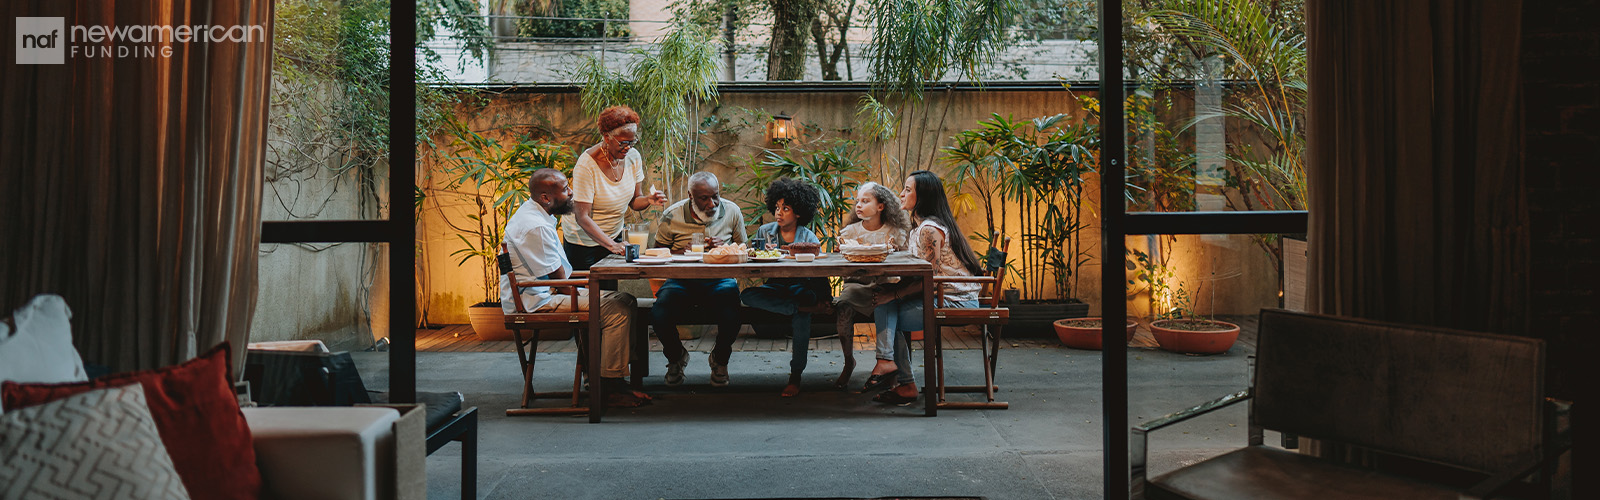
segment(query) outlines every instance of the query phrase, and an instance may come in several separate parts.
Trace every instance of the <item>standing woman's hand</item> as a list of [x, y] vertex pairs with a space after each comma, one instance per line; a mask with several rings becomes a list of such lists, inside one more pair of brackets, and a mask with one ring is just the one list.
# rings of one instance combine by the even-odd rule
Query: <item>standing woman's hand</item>
[[651, 203], [663, 206], [667, 205], [668, 201], [667, 195], [652, 185], [649, 190], [647, 197]]

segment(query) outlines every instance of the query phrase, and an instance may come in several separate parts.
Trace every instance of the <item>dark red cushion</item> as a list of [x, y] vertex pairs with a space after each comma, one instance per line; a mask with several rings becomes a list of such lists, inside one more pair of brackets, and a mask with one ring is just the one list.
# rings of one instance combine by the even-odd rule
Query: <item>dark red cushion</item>
[[58, 384], [21, 384], [6, 382], [0, 386], [0, 394], [5, 408], [12, 409], [41, 404], [96, 389], [128, 385], [136, 381], [142, 385], [159, 434], [192, 499], [255, 499], [259, 497], [262, 483], [257, 467], [251, 434], [228, 380], [231, 368], [228, 343], [224, 342], [201, 356], [177, 365], [158, 369], [111, 375], [85, 382]]

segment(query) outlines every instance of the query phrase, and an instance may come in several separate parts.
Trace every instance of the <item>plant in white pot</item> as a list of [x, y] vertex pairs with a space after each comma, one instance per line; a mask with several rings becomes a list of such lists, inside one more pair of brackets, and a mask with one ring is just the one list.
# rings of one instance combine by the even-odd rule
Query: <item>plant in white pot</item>
[[575, 158], [567, 145], [542, 141], [530, 134], [500, 138], [485, 136], [460, 123], [451, 123], [450, 128], [452, 143], [441, 156], [446, 183], [431, 195], [463, 197], [469, 212], [459, 218], [444, 217], [445, 222], [455, 231], [463, 246], [451, 253], [460, 266], [478, 265], [483, 301], [468, 307], [468, 315], [475, 333], [483, 340], [508, 340], [512, 334], [505, 328], [500, 300], [499, 273], [496, 261], [505, 226], [511, 215], [528, 197], [526, 182], [531, 173], [541, 168], [555, 168], [569, 175]]

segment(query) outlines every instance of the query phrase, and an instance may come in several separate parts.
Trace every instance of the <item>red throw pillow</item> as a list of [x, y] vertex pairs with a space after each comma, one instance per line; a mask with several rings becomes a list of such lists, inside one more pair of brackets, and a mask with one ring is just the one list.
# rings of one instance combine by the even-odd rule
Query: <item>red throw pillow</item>
[[256, 461], [251, 434], [228, 380], [231, 368], [228, 343], [224, 342], [201, 356], [177, 365], [158, 369], [111, 375], [85, 382], [58, 384], [21, 384], [10, 382], [0, 383], [0, 398], [8, 410], [41, 404], [92, 390], [127, 385], [138, 381], [142, 386], [159, 434], [191, 498], [196, 499], [258, 499], [262, 484]]

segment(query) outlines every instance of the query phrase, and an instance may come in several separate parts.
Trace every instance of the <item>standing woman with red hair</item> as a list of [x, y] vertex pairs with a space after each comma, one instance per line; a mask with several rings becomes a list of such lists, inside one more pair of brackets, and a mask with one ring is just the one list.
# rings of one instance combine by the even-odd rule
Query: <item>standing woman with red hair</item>
[[[642, 155], [632, 147], [638, 142], [640, 116], [628, 106], [613, 106], [602, 111], [599, 117], [599, 128], [602, 138], [601, 142], [587, 149], [577, 160], [571, 183], [576, 208], [573, 214], [564, 216], [562, 222], [564, 249], [575, 270], [585, 270], [608, 255], [624, 253], [624, 216], [628, 210], [643, 211], [653, 203], [665, 205], [667, 197], [659, 191], [643, 192], [644, 171]], [[615, 282], [609, 282], [609, 288], [615, 289]]]

